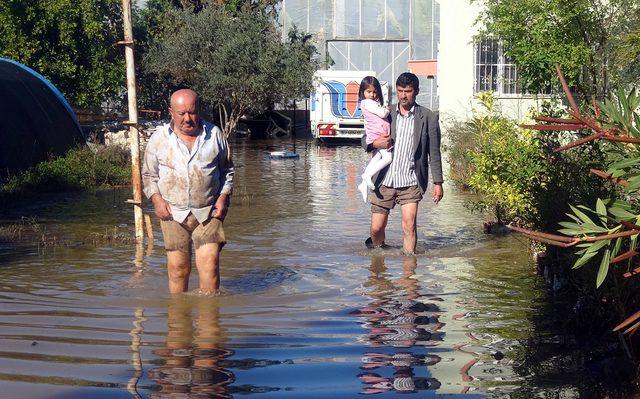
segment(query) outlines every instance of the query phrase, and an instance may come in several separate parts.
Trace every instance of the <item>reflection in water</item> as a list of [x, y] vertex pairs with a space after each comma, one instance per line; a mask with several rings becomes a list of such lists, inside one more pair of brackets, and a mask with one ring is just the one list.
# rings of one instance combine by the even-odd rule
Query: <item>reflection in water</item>
[[[154, 398], [175, 398], [178, 393], [180, 397], [197, 398], [229, 398], [227, 386], [235, 380], [233, 373], [221, 367], [220, 362], [234, 353], [222, 347], [223, 339], [219, 321], [219, 310], [214, 298], [191, 298], [183, 296], [178, 296], [170, 300], [167, 319], [168, 329], [165, 348], [152, 351], [163, 359], [164, 365], [150, 371], [151, 379], [157, 382], [160, 386], [159, 392], [150, 395]], [[196, 318], [192, 315], [194, 308], [197, 312]]]
[[[386, 268], [383, 256], [373, 256], [368, 284], [371, 289], [369, 295], [373, 300], [365, 307], [353, 313], [364, 317], [363, 327], [369, 330], [365, 337], [369, 346], [380, 350], [366, 353], [362, 358], [364, 372], [357, 375], [364, 385], [361, 394], [374, 394], [392, 391], [407, 393], [440, 388], [440, 382], [433, 378], [422, 376], [415, 372], [414, 368], [437, 364], [442, 358], [432, 354], [417, 354], [406, 350], [398, 351], [394, 348], [406, 348], [434, 346], [443, 340], [439, 331], [445, 325], [438, 321], [439, 309], [435, 304], [422, 302], [418, 282], [414, 277], [417, 264], [416, 257], [404, 257], [402, 276], [393, 283], [386, 273]], [[393, 349], [392, 353], [386, 353], [388, 348]], [[383, 376], [387, 371], [388, 377]]]
[[[553, 318], [573, 310], [557, 310], [558, 297], [548, 297], [530, 262], [527, 243], [512, 236], [494, 237], [481, 235], [481, 218], [470, 216], [461, 204], [465, 196], [450, 189], [438, 207], [424, 200], [418, 211], [418, 239], [426, 254], [415, 259], [384, 252], [386, 259], [366, 251], [363, 244], [369, 229], [370, 212], [355, 189], [359, 172], [368, 159], [360, 147], [322, 147], [310, 143], [299, 149], [300, 159], [272, 160], [265, 153], [274, 144], [291, 151], [286, 142], [237, 140], [234, 144], [237, 185], [236, 199], [224, 226], [231, 240], [223, 255], [222, 282], [227, 294], [222, 298], [186, 298], [166, 302], [166, 262], [160, 231], [156, 228], [157, 245], [152, 249], [122, 245], [87, 245], [87, 237], [117, 227], [133, 235], [128, 188], [54, 197], [42, 196], [19, 209], [2, 209], [0, 219], [11, 222], [23, 215], [34, 215], [47, 233], [73, 245], [42, 249], [27, 245], [0, 245], [0, 397], [33, 399], [237, 397], [310, 398], [355, 398], [361, 393], [379, 393], [378, 397], [398, 397], [412, 391], [416, 397], [478, 398], [583, 397], [615, 397], [607, 391], [599, 390], [604, 374], [618, 371], [607, 362], [618, 358], [593, 359], [593, 344], [584, 347], [565, 329], [570, 321]], [[396, 245], [402, 237], [401, 217], [391, 217], [387, 232]], [[585, 371], [576, 358], [594, 367]], [[370, 267], [362, 267], [363, 260], [371, 261]]]
[[134, 314], [133, 328], [130, 333], [132, 339], [130, 348], [131, 354], [131, 362], [134, 372], [127, 384], [127, 389], [135, 399], [139, 399], [140, 395], [137, 389], [137, 385], [142, 374], [142, 361], [140, 353], [141, 341], [141, 335], [144, 330], [142, 324], [146, 319], [144, 316], [144, 309], [141, 307], [137, 307]]

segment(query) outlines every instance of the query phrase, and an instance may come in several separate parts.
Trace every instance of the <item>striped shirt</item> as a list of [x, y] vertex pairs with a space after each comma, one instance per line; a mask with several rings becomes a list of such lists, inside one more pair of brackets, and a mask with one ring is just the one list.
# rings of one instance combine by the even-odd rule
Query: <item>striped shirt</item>
[[415, 172], [415, 166], [413, 150], [414, 146], [413, 138], [415, 105], [411, 108], [406, 117], [401, 114], [398, 105], [398, 110], [395, 122], [396, 133], [393, 151], [393, 159], [385, 176], [381, 184], [394, 188], [401, 188], [419, 184]]

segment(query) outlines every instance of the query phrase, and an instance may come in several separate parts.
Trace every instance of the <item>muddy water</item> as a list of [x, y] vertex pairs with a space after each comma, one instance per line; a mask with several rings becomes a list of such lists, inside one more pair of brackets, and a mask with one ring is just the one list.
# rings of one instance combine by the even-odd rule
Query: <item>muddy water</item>
[[[528, 397], [535, 394], [551, 394], [555, 397], [580, 397], [581, 388], [568, 382], [536, 381], [525, 362], [536, 349], [531, 338], [547, 334], [536, 320], [544, 317], [545, 292], [534, 272], [524, 243], [516, 237], [488, 237], [481, 234], [480, 220], [462, 207], [463, 196], [448, 188], [443, 202], [438, 206], [422, 201], [418, 218], [419, 257], [403, 257], [396, 248], [382, 253], [364, 250], [369, 214], [356, 189], [357, 179], [367, 158], [358, 147], [326, 148], [310, 143], [295, 143], [300, 159], [270, 160], [266, 155], [267, 149], [293, 149], [290, 142], [240, 142], [235, 145], [236, 188], [232, 207], [225, 225], [229, 242], [222, 255], [223, 296], [205, 299], [193, 293], [176, 298], [167, 296], [163, 249], [157, 223], [155, 248], [136, 248], [125, 245], [91, 244], [91, 234], [118, 231], [131, 233], [129, 208], [124, 202], [129, 196], [128, 190], [111, 190], [89, 195], [68, 194], [36, 201], [2, 215], [5, 222], [23, 215], [36, 215], [47, 236], [59, 237], [66, 245], [47, 249], [29, 245], [0, 247], [0, 398], [199, 398], [244, 396], [278, 398], [350, 398], [368, 394], [378, 397]], [[391, 215], [387, 238], [391, 245], [401, 245], [399, 211]], [[191, 287], [197, 287], [197, 276], [192, 276]]]

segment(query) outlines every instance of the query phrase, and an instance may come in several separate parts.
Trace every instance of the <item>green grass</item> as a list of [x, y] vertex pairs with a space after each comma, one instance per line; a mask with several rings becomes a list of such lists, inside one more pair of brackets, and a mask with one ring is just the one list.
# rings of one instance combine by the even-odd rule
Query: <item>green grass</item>
[[24, 171], [9, 177], [0, 184], [0, 197], [10, 197], [49, 192], [81, 191], [96, 188], [130, 184], [131, 169], [130, 164], [130, 156], [127, 150], [114, 146], [101, 147], [94, 151], [86, 147], [72, 149], [63, 156], [42, 162]]

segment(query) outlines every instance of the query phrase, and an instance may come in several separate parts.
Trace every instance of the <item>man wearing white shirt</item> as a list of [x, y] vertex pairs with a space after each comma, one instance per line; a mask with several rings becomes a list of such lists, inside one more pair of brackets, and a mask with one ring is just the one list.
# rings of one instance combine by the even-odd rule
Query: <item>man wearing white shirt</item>
[[171, 122], [160, 127], [151, 137], [146, 147], [142, 173], [145, 194], [153, 204], [156, 215], [160, 218], [167, 254], [167, 261], [170, 293], [179, 293], [187, 291], [191, 265], [191, 248], [195, 247], [196, 267], [199, 275], [200, 291], [206, 294], [215, 293], [219, 288], [219, 261], [220, 251], [226, 242], [223, 225], [233, 187], [234, 168], [230, 159], [227, 141], [218, 127], [199, 118], [199, 97], [193, 90], [181, 89], [172, 94], [169, 108]]

